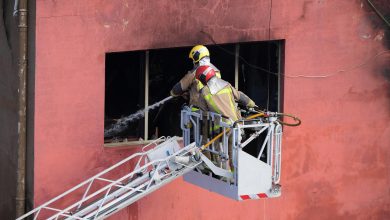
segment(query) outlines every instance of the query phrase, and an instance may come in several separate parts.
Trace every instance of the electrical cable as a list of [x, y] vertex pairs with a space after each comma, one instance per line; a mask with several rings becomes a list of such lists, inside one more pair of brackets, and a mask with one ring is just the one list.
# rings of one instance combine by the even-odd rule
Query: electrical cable
[[[390, 50], [384, 50], [379, 52], [373, 56], [368, 58], [368, 59], [361, 63], [348, 69], [336, 71], [336, 72], [331, 73], [323, 75], [305, 75], [301, 74], [297, 75], [289, 75], [282, 73], [277, 73], [273, 72], [261, 67], [252, 64], [247, 61], [241, 56], [239, 55], [240, 60], [246, 64], [250, 67], [256, 69], [278, 76], [282, 75], [288, 78], [327, 78], [335, 75], [341, 73], [349, 72], [358, 68], [362, 67], [366, 65], [372, 60], [384, 54], [390, 53]], [[202, 30], [200, 32], [208, 36], [208, 38], [212, 41], [214, 45], [218, 47], [226, 53], [234, 56], [236, 55], [232, 53], [216, 43], [216, 42], [210, 34]]]
[[[246, 61], [243, 57], [239, 55], [238, 57], [246, 64], [250, 67], [254, 69], [262, 70], [263, 71], [268, 73], [273, 74], [277, 76], [281, 74], [279, 74], [274, 72], [269, 71], [266, 69], [252, 64]], [[222, 50], [226, 53], [231, 55], [234, 56], [235, 56], [235, 53], [233, 53], [224, 48], [218, 44], [216, 42], [210, 34], [202, 30], [200, 32], [208, 36], [208, 37], [213, 43], [216, 46]]]
[[[293, 118], [296, 123], [288, 123], [283, 121], [279, 119], [277, 120], [280, 124], [288, 126], [297, 126], [301, 125], [301, 120], [297, 117], [291, 114], [281, 113], [276, 113], [275, 115], [279, 117], [280, 116]], [[228, 128], [226, 130], [220, 133], [213, 138], [208, 142], [200, 147], [201, 152], [202, 151], [206, 149], [208, 147], [214, 142], [220, 138], [226, 133], [227, 133], [232, 129]], [[249, 116], [244, 119], [247, 120], [251, 120], [260, 117], [269, 117], [266, 112], [262, 111], [255, 111], [258, 113]]]

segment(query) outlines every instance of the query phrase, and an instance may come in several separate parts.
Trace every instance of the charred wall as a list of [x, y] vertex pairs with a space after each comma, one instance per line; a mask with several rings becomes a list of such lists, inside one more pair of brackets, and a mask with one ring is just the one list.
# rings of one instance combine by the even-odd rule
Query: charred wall
[[[390, 3], [386, 0], [367, 0], [365, 4], [367, 11], [367, 20], [369, 20], [372, 26], [373, 33], [377, 33], [378, 38], [383, 41], [384, 47], [388, 50], [390, 50]], [[385, 58], [379, 61], [380, 63], [378, 68], [378, 72], [380, 72], [386, 79], [386, 80], [390, 81], [390, 66], [387, 60], [389, 56], [389, 51], [387, 51], [387, 59]], [[390, 96], [390, 90], [389, 92], [389, 98]]]

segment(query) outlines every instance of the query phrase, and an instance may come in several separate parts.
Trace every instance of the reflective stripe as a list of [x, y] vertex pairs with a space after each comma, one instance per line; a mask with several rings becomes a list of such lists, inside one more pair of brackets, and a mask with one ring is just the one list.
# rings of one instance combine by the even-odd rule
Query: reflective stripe
[[204, 86], [199, 80], [195, 79], [197, 84], [196, 87], [197, 91], [199, 92]]
[[[226, 87], [217, 92], [216, 96], [217, 95], [220, 95], [227, 94], [229, 98], [230, 112], [231, 110], [233, 114], [231, 115], [236, 115], [236, 119], [235, 117], [234, 120], [237, 120], [237, 114], [235, 111], [235, 106], [233, 102], [233, 98], [231, 89], [230, 87]], [[206, 101], [218, 114], [222, 114], [222, 112], [217, 106], [213, 99], [212, 100], [213, 95], [210, 93], [204, 96], [204, 97]], [[227, 123], [230, 123], [229, 119], [228, 121], [227, 119]]]
[[[210, 93], [208, 94], [204, 97], [209, 104], [213, 107], [215, 111], [218, 111], [216, 112], [220, 114], [223, 113], [219, 110], [214, 101], [212, 98], [212, 94]], [[219, 91], [218, 91], [216, 95], [220, 95], [227, 94], [230, 96], [228, 97], [231, 98], [231, 92], [230, 88], [228, 87], [229, 88], [224, 88]], [[233, 107], [234, 110], [234, 105], [232, 105], [231, 100], [231, 99], [230, 98], [230, 104], [232, 108]]]
[[[206, 68], [201, 74], [201, 75], [205, 75], [211, 70], [213, 69], [209, 66], [209, 67]], [[200, 67], [199, 70], [202, 68], [204, 67]]]
[[211, 105], [214, 110], [218, 113], [221, 114], [220, 110], [218, 109], [213, 99], [212, 98], [212, 94], [210, 93], [205, 96], [204, 97], [207, 103]]
[[[226, 87], [228, 88], [225, 88], [221, 90], [216, 94], [218, 94], [222, 95], [223, 94], [227, 94], [229, 97], [230, 111], [232, 111], [233, 115], [236, 115], [235, 108], [235, 106], [232, 100], [234, 100], [234, 98], [232, 96], [232, 92], [230, 87]], [[235, 120], [239, 119], [237, 118], [233, 119]]]
[[[214, 125], [214, 127], [209, 129], [211, 130], [209, 131], [215, 131], [221, 128], [221, 126], [219, 125]], [[231, 123], [231, 120], [224, 118], [222, 118], [222, 121], [229, 125], [231, 125], [232, 121]]]
[[[232, 92], [227, 94], [229, 95], [229, 98], [230, 108], [232, 109], [230, 109], [233, 113], [233, 114], [237, 116], [237, 112], [236, 114], [235, 110], [236, 109], [234, 104], [232, 100], [234, 100], [234, 97], [232, 96]], [[233, 120], [235, 120], [239, 119], [237, 118], [235, 119]]]
[[232, 92], [231, 91], [229, 87], [225, 88], [224, 88], [217, 92], [217, 94], [221, 95], [224, 94]]
[[217, 125], [213, 125], [215, 126], [212, 128], [210, 126], [210, 131], [215, 131], [219, 129], [220, 129], [221, 126]]
[[241, 200], [257, 199], [266, 198], [268, 198], [268, 195], [265, 193], [260, 193], [258, 194], [242, 195], [240, 195]]

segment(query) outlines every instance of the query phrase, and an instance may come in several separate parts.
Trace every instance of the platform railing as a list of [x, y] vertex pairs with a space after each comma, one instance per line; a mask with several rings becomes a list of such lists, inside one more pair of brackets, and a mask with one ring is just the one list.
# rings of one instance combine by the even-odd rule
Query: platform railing
[[[276, 114], [269, 112], [266, 117], [262, 117], [251, 120], [247, 120], [243, 119], [236, 122], [233, 122], [217, 113], [198, 110], [185, 106], [181, 112], [181, 126], [183, 133], [184, 145], [195, 141], [197, 146], [201, 146], [207, 143], [219, 134], [224, 133], [219, 140], [210, 144], [204, 151], [209, 153], [218, 157], [220, 161], [212, 161], [222, 168], [229, 168], [228, 161], [232, 160], [233, 167], [230, 170], [238, 170], [237, 156], [239, 150], [244, 150], [249, 147], [249, 144], [257, 138], [263, 138], [260, 145], [256, 147], [259, 149], [257, 154], [252, 156], [266, 163], [272, 167], [272, 179], [274, 184], [279, 183], [281, 171], [281, 154], [282, 132], [282, 127], [277, 119]], [[229, 145], [232, 145], [232, 158], [229, 158]], [[237, 180], [237, 173], [234, 173], [234, 180]], [[261, 156], [266, 154], [266, 160]]]

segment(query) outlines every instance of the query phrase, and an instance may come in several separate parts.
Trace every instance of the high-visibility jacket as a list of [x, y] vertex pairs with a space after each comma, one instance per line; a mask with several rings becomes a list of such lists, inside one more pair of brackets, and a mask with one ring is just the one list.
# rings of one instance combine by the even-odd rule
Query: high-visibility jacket
[[222, 115], [231, 119], [235, 121], [241, 118], [241, 115], [237, 108], [236, 103], [237, 102], [245, 106], [251, 105], [249, 103], [254, 103], [250, 98], [243, 93], [231, 86], [231, 84], [221, 79], [215, 77], [211, 80], [214, 80], [214, 83], [221, 85], [218, 89], [212, 92], [210, 88], [211, 87], [210, 83], [202, 88], [201, 93], [206, 102], [208, 111], [212, 111]]
[[[195, 77], [196, 68], [188, 72], [178, 83], [177, 82], [171, 91], [171, 95], [176, 96], [182, 95], [184, 92], [188, 91], [189, 93], [189, 104], [195, 106], [199, 107], [203, 111], [207, 110], [207, 105], [200, 93], [200, 91], [203, 87], [203, 84], [198, 80]], [[214, 65], [210, 64], [214, 69], [216, 72], [217, 77], [221, 78], [221, 76], [220, 72]]]

